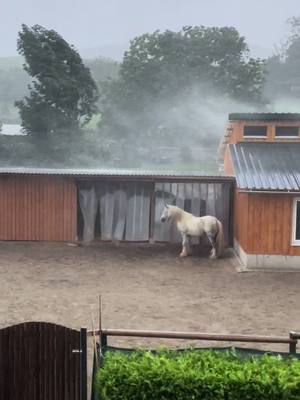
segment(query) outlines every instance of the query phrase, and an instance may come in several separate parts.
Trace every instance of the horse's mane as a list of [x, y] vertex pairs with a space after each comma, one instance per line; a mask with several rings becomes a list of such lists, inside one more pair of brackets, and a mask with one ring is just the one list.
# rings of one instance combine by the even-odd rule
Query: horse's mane
[[170, 211], [171, 216], [180, 216], [184, 214], [193, 215], [189, 213], [179, 207], [175, 205], [168, 205], [168, 207], [171, 212]]

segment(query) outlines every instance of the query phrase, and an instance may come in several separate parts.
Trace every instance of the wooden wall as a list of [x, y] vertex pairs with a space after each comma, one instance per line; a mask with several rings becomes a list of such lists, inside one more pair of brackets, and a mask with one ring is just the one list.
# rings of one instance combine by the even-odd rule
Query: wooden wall
[[253, 194], [236, 191], [235, 195], [234, 210], [234, 236], [245, 252], [252, 254], [300, 255], [300, 246], [291, 246], [293, 196], [289, 195], [271, 194]]
[[[275, 135], [276, 126], [295, 126], [300, 128], [300, 121], [269, 121], [255, 120], [251, 121], [251, 120], [244, 121], [232, 121], [228, 123], [227, 128], [227, 134], [226, 134], [228, 138], [226, 142], [228, 144], [232, 144], [240, 142], [300, 142], [300, 136], [293, 138], [276, 138]], [[259, 138], [244, 137], [243, 134], [245, 126], [267, 126], [267, 136]]]
[[75, 240], [77, 233], [77, 194], [75, 182], [72, 178], [45, 176], [35, 176], [7, 175], [0, 177], [0, 240], [67, 241], [71, 241]]

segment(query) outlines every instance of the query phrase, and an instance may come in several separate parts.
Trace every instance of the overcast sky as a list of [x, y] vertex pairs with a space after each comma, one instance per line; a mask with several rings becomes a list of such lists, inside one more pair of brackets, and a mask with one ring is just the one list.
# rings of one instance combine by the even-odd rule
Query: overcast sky
[[246, 39], [255, 55], [269, 55], [274, 48], [274, 44], [279, 43], [286, 33], [286, 27], [285, 22], [287, 18], [300, 15], [300, 0], [46, 0], [0, 0], [1, 11], [0, 36], [0, 56], [11, 56], [16, 55], [16, 45], [17, 33], [22, 23], [30, 25], [39, 24], [57, 31], [70, 43], [74, 44], [77, 49], [82, 50], [82, 56], [93, 56], [101, 52], [104, 56], [121, 57], [123, 49], [127, 47], [130, 39], [145, 32], [152, 32], [157, 29], [163, 30], [167, 29], [178, 30], [185, 25], [229, 26], [235, 26]]

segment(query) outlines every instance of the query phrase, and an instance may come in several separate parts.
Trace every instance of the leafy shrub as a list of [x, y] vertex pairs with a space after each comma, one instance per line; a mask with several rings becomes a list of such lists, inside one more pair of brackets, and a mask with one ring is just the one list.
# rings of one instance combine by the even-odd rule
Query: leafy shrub
[[98, 371], [96, 378], [96, 389], [101, 399], [106, 400], [199, 400], [292, 400], [300, 399], [300, 361], [291, 358], [285, 359], [279, 356], [265, 355], [261, 357], [254, 356], [248, 359], [242, 360], [233, 352], [220, 353], [212, 351], [187, 351], [180, 353], [173, 351], [161, 351], [156, 354], [146, 351], [139, 351], [128, 354], [117, 352], [110, 352], [106, 354], [103, 367]]

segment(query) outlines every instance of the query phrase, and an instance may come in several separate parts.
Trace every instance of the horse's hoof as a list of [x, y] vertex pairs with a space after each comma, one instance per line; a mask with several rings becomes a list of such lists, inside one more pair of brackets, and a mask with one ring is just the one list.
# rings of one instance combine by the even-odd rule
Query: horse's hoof
[[209, 259], [217, 259], [217, 256], [214, 254], [213, 254], [209, 256]]
[[185, 253], [180, 253], [179, 257], [184, 258], [182, 257], [187, 257], [187, 254]]

